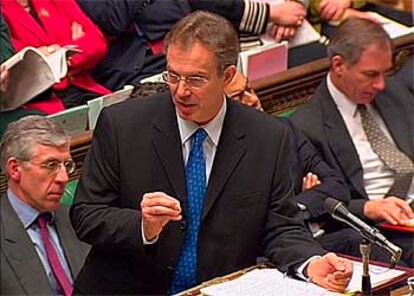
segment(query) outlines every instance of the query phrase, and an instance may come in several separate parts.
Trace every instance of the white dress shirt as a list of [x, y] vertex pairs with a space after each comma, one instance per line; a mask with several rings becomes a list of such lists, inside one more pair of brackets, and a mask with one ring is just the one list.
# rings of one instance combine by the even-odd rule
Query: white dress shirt
[[[327, 81], [327, 85], [329, 92], [333, 99], [344, 121], [355, 148], [358, 154], [363, 170], [363, 180], [365, 189], [370, 200], [381, 199], [386, 195], [394, 182], [395, 171], [388, 168], [385, 164], [373, 150], [363, 129], [360, 115], [357, 111], [357, 104], [348, 99], [345, 94], [338, 89], [332, 82], [328, 73]], [[378, 124], [380, 128], [391, 143], [396, 146], [395, 142], [380, 115], [371, 105], [367, 105], [367, 110]], [[409, 198], [414, 198], [414, 182], [412, 182], [408, 195]]]
[[191, 148], [191, 137], [199, 128], [203, 128], [207, 132], [207, 136], [203, 144], [203, 150], [206, 163], [206, 180], [207, 184], [209, 179], [215, 155], [220, 137], [225, 116], [227, 108], [227, 104], [225, 98], [223, 98], [224, 101], [220, 110], [218, 113], [211, 121], [204, 125], [200, 126], [193, 122], [184, 120], [177, 114], [177, 118], [179, 131], [182, 145], [182, 150], [184, 162], [184, 166], [186, 166], [190, 152]]

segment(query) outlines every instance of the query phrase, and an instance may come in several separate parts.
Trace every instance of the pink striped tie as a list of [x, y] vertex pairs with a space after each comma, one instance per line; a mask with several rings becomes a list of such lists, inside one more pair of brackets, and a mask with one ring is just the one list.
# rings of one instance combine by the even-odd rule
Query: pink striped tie
[[72, 295], [73, 289], [72, 285], [60, 261], [56, 250], [52, 243], [47, 226], [49, 222], [50, 218], [50, 214], [41, 214], [37, 219], [42, 240], [44, 244], [46, 251], [47, 257], [53, 273], [57, 281], [58, 285], [63, 292], [65, 296], [69, 296]]

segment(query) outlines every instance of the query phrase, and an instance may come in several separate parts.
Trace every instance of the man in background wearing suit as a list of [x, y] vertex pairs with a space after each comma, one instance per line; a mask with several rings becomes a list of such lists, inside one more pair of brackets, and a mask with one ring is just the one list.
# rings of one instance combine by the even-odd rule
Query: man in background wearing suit
[[[390, 38], [380, 25], [361, 19], [351, 19], [344, 22], [338, 29], [328, 48], [331, 65], [329, 74], [316, 91], [312, 100], [297, 111], [292, 117], [293, 122], [298, 125], [321, 152], [326, 162], [341, 172], [351, 191], [350, 210], [361, 217], [373, 222], [385, 221], [392, 224], [403, 224], [406, 220], [414, 217], [413, 212], [404, 199], [414, 197], [413, 177], [414, 139], [414, 115], [413, 94], [396, 79], [386, 77], [387, 72], [392, 69], [392, 44]], [[414, 266], [413, 247], [413, 235], [387, 231], [386, 236], [404, 249], [403, 261], [410, 266]], [[394, 155], [394, 161], [390, 159], [389, 154]], [[394, 164], [398, 154], [398, 166]]]
[[9, 180], [7, 194], [1, 198], [1, 274], [0, 295], [71, 295], [73, 281], [82, 266], [88, 250], [88, 246], [78, 241], [69, 221], [68, 212], [60, 203], [68, 178], [68, 173], [72, 172], [75, 167], [69, 152], [69, 138], [58, 124], [48, 118], [39, 116], [28, 116], [10, 124], [4, 135], [1, 145], [1, 168]]
[[326, 252], [311, 239], [298, 214], [298, 208], [294, 202], [290, 172], [288, 130], [272, 118], [249, 107], [225, 98], [224, 89], [235, 73], [239, 47], [237, 35], [230, 23], [221, 17], [205, 12], [195, 12], [180, 20], [173, 28], [166, 40], [167, 71], [163, 75], [170, 88], [170, 93], [163, 93], [144, 100], [132, 100], [104, 109], [98, 121], [91, 149], [86, 157], [82, 175], [71, 212], [72, 223], [80, 239], [92, 244], [92, 249], [75, 283], [75, 293], [92, 294], [162, 294], [179, 292], [199, 283], [254, 264], [258, 256], [265, 254], [280, 270], [309, 278], [316, 283], [333, 290], [344, 290], [352, 273], [351, 262]]

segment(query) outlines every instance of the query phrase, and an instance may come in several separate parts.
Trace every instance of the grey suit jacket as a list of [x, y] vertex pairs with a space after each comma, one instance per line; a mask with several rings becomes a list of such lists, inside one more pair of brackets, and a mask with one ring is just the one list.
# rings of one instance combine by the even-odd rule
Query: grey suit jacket
[[[342, 117], [327, 88], [326, 81], [323, 81], [316, 91], [311, 101], [300, 108], [294, 113], [291, 119], [293, 123], [300, 127], [322, 154], [325, 161], [338, 170], [346, 181], [351, 191], [351, 200], [349, 204], [349, 209], [363, 218], [363, 206], [367, 199], [367, 195], [363, 185], [363, 173], [361, 163], [357, 153]], [[397, 146], [412, 159], [414, 158], [414, 101], [413, 94], [402, 84], [394, 78], [387, 79], [387, 88], [375, 98], [375, 103], [378, 110], [389, 130]]]
[[[40, 259], [27, 232], [14, 211], [5, 195], [0, 199], [1, 207], [1, 223], [0, 227], [1, 253], [1, 284], [0, 289], [1, 295], [49, 295], [53, 294], [52, 289], [49, 282]], [[69, 221], [68, 214], [68, 208], [62, 205], [55, 213], [55, 217], [56, 229], [66, 256], [73, 278], [75, 278], [79, 272], [89, 249], [87, 245], [78, 241]]]

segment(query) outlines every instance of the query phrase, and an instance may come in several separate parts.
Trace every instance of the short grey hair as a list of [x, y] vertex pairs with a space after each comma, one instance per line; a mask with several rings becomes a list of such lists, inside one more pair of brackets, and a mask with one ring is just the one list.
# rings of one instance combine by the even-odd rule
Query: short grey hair
[[36, 115], [31, 116], [27, 116], [9, 124], [3, 136], [0, 146], [0, 165], [4, 174], [6, 174], [6, 165], [9, 158], [12, 157], [23, 160], [30, 160], [33, 156], [33, 148], [36, 145], [40, 145], [56, 147], [60, 147], [69, 143], [69, 138], [61, 125], [49, 118]]
[[238, 57], [240, 50], [240, 46], [237, 34], [233, 26], [229, 21], [218, 15], [203, 11], [196, 11], [186, 16], [175, 24], [165, 38], [165, 52], [168, 53], [168, 50], [171, 45], [177, 45], [185, 49], [189, 48], [194, 45], [194, 43], [199, 42], [213, 50], [218, 62], [218, 73], [221, 74], [227, 66], [237, 65]]
[[359, 59], [364, 50], [371, 45], [384, 46], [389, 46], [393, 51], [393, 47], [391, 39], [387, 33], [380, 24], [376, 24], [370, 20], [357, 18], [350, 18], [342, 23], [336, 30], [334, 35], [331, 39], [327, 50], [329, 59], [337, 55], [341, 56], [348, 64], [355, 64]]

